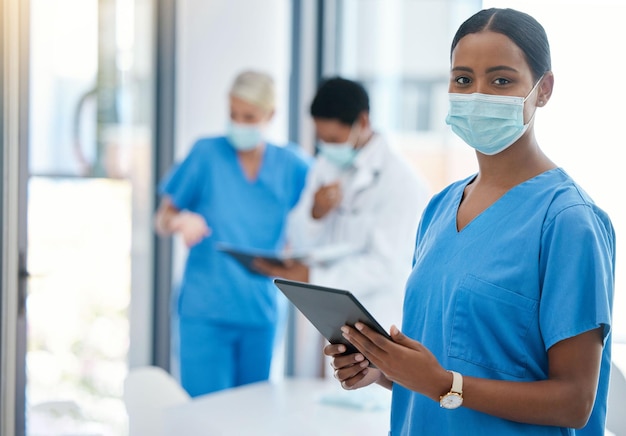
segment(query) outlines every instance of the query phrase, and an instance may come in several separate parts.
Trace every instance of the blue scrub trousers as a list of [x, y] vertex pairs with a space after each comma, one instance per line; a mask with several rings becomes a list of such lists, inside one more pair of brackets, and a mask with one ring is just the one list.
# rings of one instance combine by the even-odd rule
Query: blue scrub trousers
[[179, 323], [180, 370], [182, 387], [193, 397], [237, 386], [269, 379], [276, 326], [272, 325], [255, 327], [212, 323], [205, 320], [194, 318], [180, 318]]

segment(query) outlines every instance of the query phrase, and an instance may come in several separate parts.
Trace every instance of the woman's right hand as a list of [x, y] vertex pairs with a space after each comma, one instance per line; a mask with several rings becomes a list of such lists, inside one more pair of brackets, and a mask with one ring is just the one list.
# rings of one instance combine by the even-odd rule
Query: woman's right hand
[[172, 218], [171, 225], [172, 231], [181, 235], [186, 246], [189, 248], [199, 243], [204, 238], [211, 234], [211, 230], [208, 226], [204, 218], [199, 214], [187, 211], [182, 211]]
[[370, 367], [369, 363], [361, 353], [355, 353], [344, 355], [346, 348], [344, 344], [329, 344], [324, 347], [323, 351], [326, 356], [332, 357], [331, 365], [334, 369], [334, 377], [340, 382], [342, 387], [347, 390], [353, 390], [361, 388], [380, 381], [384, 377], [381, 371], [375, 368]]

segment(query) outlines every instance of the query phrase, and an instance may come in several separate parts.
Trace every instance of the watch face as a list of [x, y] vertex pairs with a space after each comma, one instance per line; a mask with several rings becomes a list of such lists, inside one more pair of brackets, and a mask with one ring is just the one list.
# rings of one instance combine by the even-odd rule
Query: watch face
[[447, 409], [455, 409], [462, 405], [463, 400], [462, 396], [456, 393], [451, 392], [442, 397], [440, 401], [440, 406]]

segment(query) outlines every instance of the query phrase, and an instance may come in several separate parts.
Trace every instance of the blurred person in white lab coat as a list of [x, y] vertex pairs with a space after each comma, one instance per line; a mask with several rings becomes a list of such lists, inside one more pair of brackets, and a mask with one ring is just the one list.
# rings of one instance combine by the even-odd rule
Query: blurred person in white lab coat
[[319, 142], [318, 153], [299, 201], [289, 217], [288, 240], [294, 252], [312, 252], [308, 262], [293, 261], [282, 267], [257, 259], [256, 267], [268, 275], [351, 291], [387, 330], [392, 324], [401, 322], [404, 285], [410, 273], [417, 227], [422, 211], [430, 197], [430, 189], [424, 180], [399, 153], [390, 146], [384, 137], [373, 129], [370, 120], [369, 97], [364, 87], [357, 82], [338, 77], [325, 80], [319, 87], [310, 108]]

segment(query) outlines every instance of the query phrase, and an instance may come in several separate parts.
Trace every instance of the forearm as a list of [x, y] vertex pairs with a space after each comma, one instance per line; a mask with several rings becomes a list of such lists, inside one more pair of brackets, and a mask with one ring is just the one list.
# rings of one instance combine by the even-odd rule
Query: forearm
[[585, 425], [593, 405], [594, 395], [585, 394], [574, 382], [555, 380], [549, 380], [533, 382], [516, 382], [481, 379], [470, 377], [464, 377], [463, 395], [464, 399], [463, 406], [472, 409], [513, 421], [539, 425], [546, 425], [573, 428], [579, 428]]
[[[513, 421], [541, 425], [548, 425], [572, 428], [579, 428], [585, 425], [592, 411], [598, 384], [602, 351], [602, 328], [600, 327], [559, 342], [548, 349], [548, 357], [550, 364], [548, 380], [522, 382], [504, 381], [469, 377], [464, 377], [463, 390], [464, 406], [479, 411]], [[450, 387], [443, 384], [439, 387], [441, 394]]]
[[598, 384], [602, 351], [602, 328], [600, 327], [559, 342], [548, 349], [548, 357], [550, 364], [548, 380], [532, 382], [512, 382], [467, 378], [464, 389], [465, 406], [477, 410], [510, 420], [534, 424], [579, 428], [585, 425], [592, 411]]
[[156, 214], [155, 219], [155, 227], [156, 231], [159, 235], [164, 236], [170, 235], [176, 231], [174, 224], [176, 219], [180, 213], [180, 211], [176, 209], [168, 198], [164, 198]]

